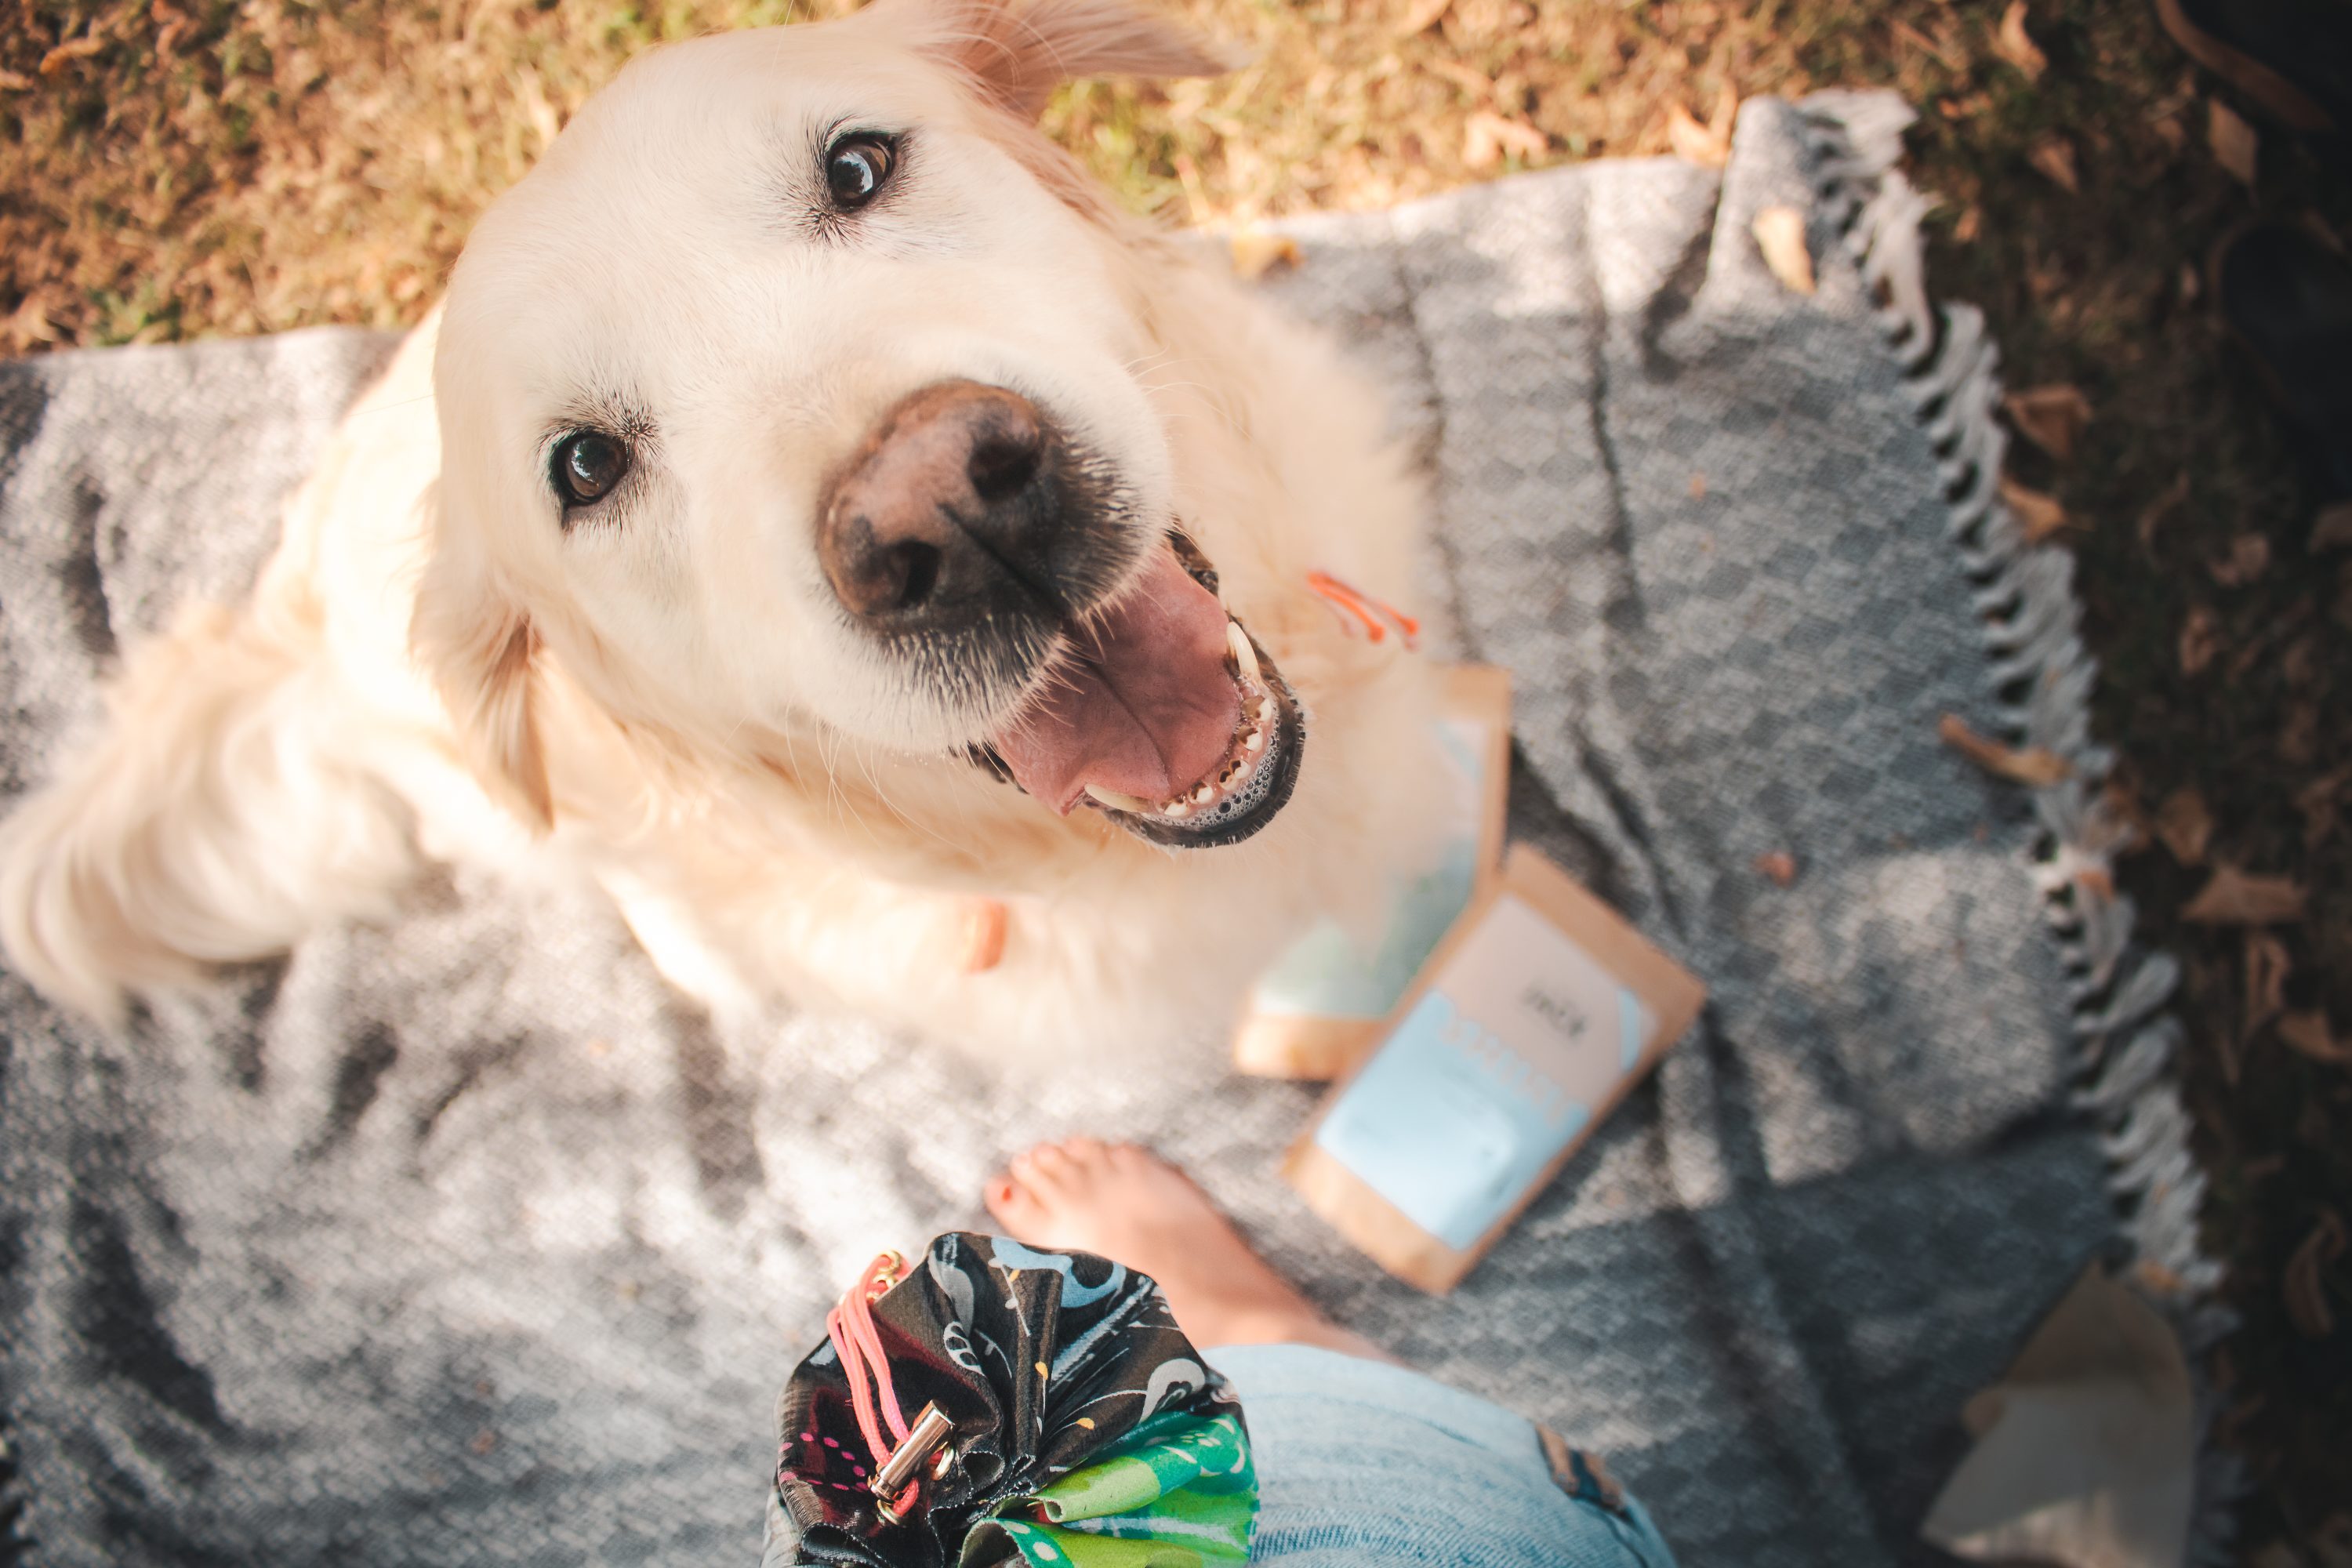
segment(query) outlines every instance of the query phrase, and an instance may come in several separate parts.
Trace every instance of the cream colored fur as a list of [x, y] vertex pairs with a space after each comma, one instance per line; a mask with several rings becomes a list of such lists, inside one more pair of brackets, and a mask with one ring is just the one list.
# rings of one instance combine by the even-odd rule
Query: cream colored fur
[[[62, 1000], [104, 1015], [131, 989], [282, 949], [321, 921], [382, 911], [425, 859], [486, 861], [517, 876], [594, 877], [673, 981], [720, 1008], [782, 995], [844, 1005], [982, 1047], [1153, 1046], [1223, 1021], [1256, 968], [1318, 910], [1365, 916], [1423, 851], [1436, 795], [1422, 742], [1435, 685], [1421, 660], [1351, 636], [1304, 582], [1318, 567], [1410, 606], [1419, 494], [1370, 394], [1320, 338], [1285, 322], [1189, 250], [1115, 216], [1027, 119], [1063, 74], [1213, 69], [1197, 42], [1105, 0], [888, 0], [847, 22], [710, 38], [653, 52], [596, 99], [476, 230], [446, 300], [343, 423], [247, 605], [191, 609], [172, 637], [127, 655], [106, 735], [0, 828], [0, 936], [20, 971]], [[884, 408], [943, 376], [1013, 381], [1082, 424], [1157, 517], [1180, 519], [1221, 571], [1223, 595], [1309, 706], [1307, 761], [1292, 804], [1255, 839], [1218, 850], [1161, 851], [1083, 809], [1064, 819], [953, 753], [1003, 717], [924, 700], [833, 612], [811, 543], [817, 485]], [[544, 482], [547, 431], [600, 398], [649, 412], [659, 457], [619, 526], [562, 530]], [[792, 192], [822, 128], [851, 117], [911, 129], [906, 201], [846, 242], [796, 229]], [[984, 973], [961, 973], [958, 938], [974, 898], [1009, 907], [1003, 961]]]

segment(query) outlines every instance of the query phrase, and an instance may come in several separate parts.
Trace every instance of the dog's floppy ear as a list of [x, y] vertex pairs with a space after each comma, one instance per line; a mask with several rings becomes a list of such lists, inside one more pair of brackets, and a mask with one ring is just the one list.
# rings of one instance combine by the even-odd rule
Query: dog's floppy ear
[[1147, 9], [1148, 0], [878, 0], [868, 9], [920, 50], [945, 59], [968, 75], [984, 97], [1022, 120], [1034, 121], [1055, 88], [1066, 80], [1098, 76], [1160, 78], [1222, 75], [1240, 62], [1214, 43]]
[[434, 682], [457, 725], [460, 742], [477, 773], [507, 805], [541, 832], [552, 827], [551, 795], [534, 714], [532, 663], [539, 637], [528, 617], [497, 584], [478, 549], [451, 541], [446, 529], [419, 584], [410, 630], [411, 651]]

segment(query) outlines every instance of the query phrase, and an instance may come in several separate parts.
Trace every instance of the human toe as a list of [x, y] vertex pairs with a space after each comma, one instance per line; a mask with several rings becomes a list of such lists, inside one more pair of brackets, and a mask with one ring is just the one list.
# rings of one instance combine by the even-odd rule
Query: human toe
[[1007, 1170], [992, 1180], [983, 1191], [983, 1204], [992, 1216], [1012, 1235], [1034, 1243], [1039, 1230], [1049, 1219], [1048, 1206], [1033, 1188], [1016, 1173]]
[[1058, 1142], [1041, 1142], [1009, 1161], [1009, 1173], [1031, 1189], [1040, 1200], [1050, 1205], [1072, 1202], [1084, 1184], [1084, 1170]]

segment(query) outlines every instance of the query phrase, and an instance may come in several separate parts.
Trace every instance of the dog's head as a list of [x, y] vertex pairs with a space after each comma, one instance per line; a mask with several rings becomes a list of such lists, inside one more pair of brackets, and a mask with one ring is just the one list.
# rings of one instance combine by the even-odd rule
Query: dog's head
[[552, 810], [532, 716], [532, 663], [542, 647], [621, 723], [707, 751], [816, 734], [1008, 776], [1049, 810], [1097, 809], [1155, 843], [1208, 847], [1247, 837], [1279, 811], [1297, 774], [1301, 724], [1289, 688], [1219, 599], [1216, 574], [1173, 515], [1171, 447], [1139, 374], [1151, 349], [1118, 224], [1033, 121], [1052, 87], [1075, 74], [1207, 74], [1225, 64], [1197, 39], [1110, 0], [887, 0], [845, 21], [706, 38], [646, 56], [582, 111], [531, 174], [482, 218], [453, 277], [435, 368], [443, 436], [442, 510], [414, 637], [482, 766], [543, 820]]

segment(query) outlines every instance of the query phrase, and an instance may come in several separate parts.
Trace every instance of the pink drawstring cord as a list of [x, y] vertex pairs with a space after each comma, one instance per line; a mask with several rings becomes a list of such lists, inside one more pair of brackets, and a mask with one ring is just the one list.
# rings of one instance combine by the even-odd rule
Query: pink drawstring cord
[[[879, 1254], [826, 1317], [826, 1326], [850, 1387], [855, 1413], [877, 1477], [911, 1430], [900, 1409], [888, 1363], [872, 1317], [871, 1305], [903, 1279], [908, 1266], [905, 1258], [894, 1251]], [[902, 1493], [887, 1504], [892, 1513], [903, 1515], [917, 1495], [919, 1486], [910, 1481]], [[887, 1420], [890, 1436], [884, 1436], [883, 1420]]]

